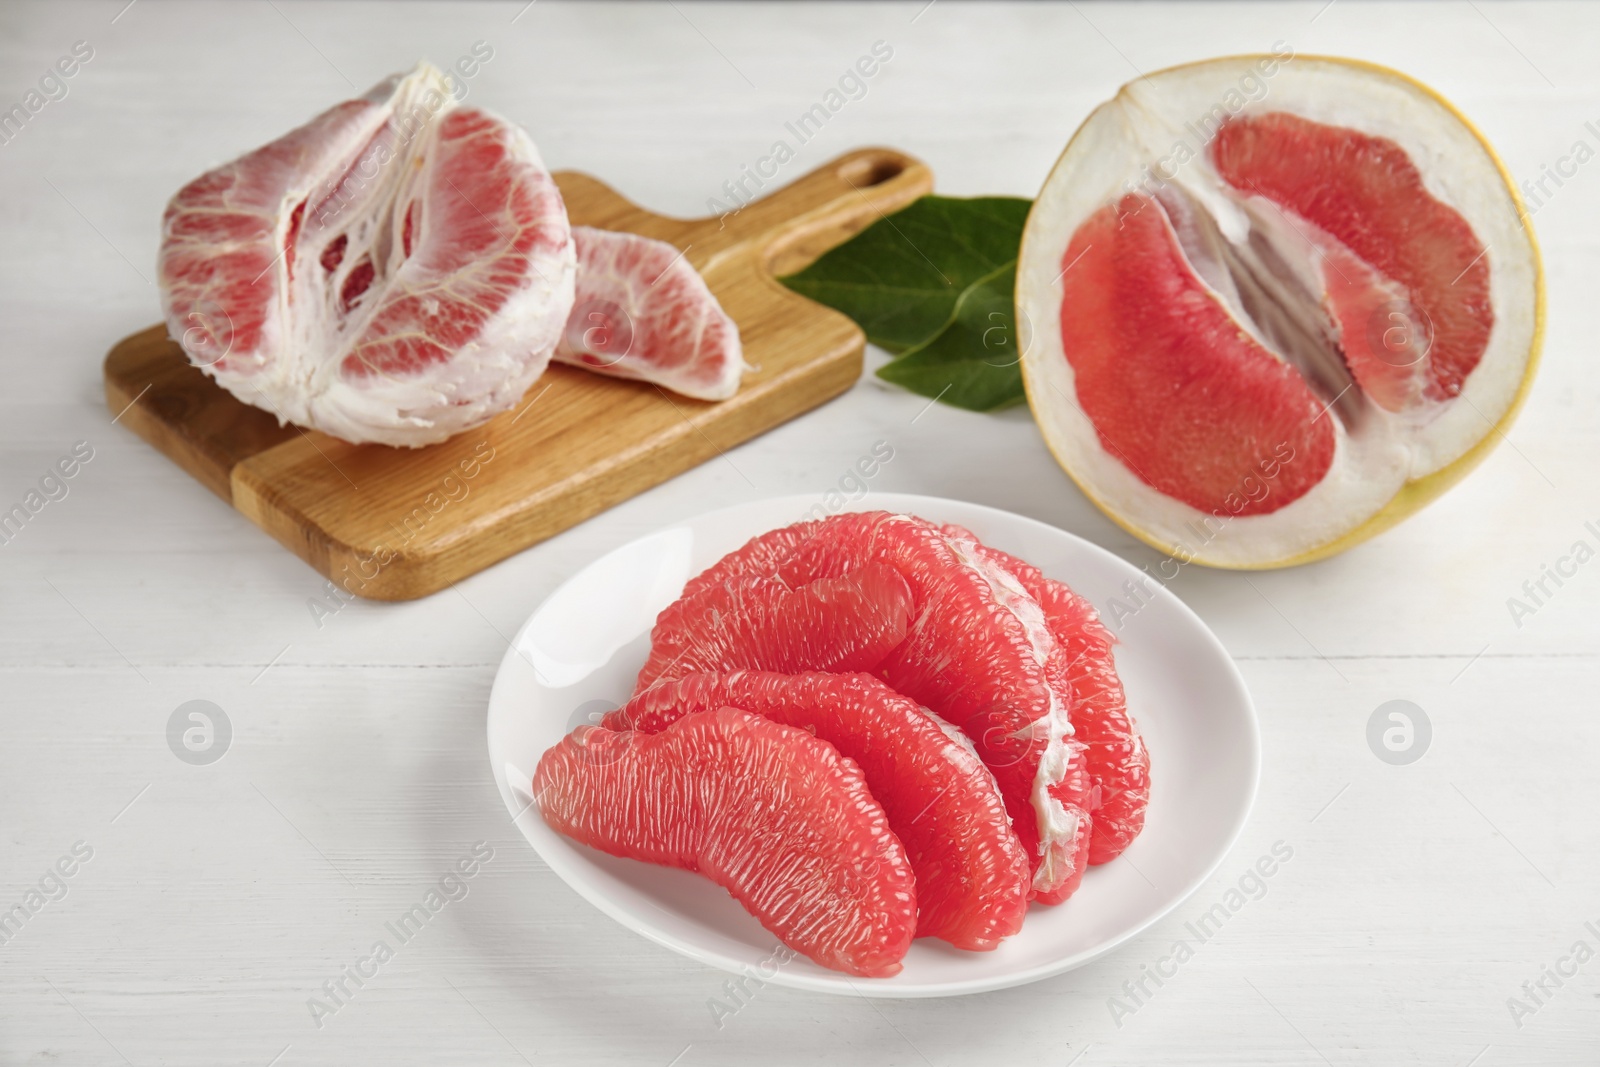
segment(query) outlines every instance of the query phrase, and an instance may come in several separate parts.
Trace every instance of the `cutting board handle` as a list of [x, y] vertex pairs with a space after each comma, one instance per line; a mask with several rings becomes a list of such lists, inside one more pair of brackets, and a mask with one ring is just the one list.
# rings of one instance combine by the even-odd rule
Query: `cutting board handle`
[[755, 242], [758, 261], [766, 271], [779, 277], [799, 270], [875, 221], [905, 207], [934, 188], [932, 171], [918, 159], [890, 148], [870, 147], [848, 152], [783, 187], [728, 214], [704, 221], [716, 230], [709, 238], [717, 254]]

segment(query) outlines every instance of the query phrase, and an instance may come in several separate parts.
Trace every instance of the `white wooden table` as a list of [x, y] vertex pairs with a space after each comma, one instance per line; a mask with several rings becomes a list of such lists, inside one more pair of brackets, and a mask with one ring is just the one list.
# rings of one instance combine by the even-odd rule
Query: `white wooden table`
[[[94, 455], [0, 555], [0, 908], [36, 899], [36, 912], [0, 948], [0, 1063], [239, 1065], [480, 1063], [781, 1064], [1595, 1064], [1600, 1033], [1600, 961], [1551, 981], [1577, 940], [1600, 951], [1600, 858], [1596, 851], [1600, 563], [1583, 568], [1518, 629], [1505, 603], [1599, 519], [1600, 163], [1581, 167], [1536, 212], [1551, 282], [1546, 364], [1515, 432], [1466, 483], [1395, 531], [1325, 564], [1250, 577], [1191, 568], [1171, 587], [1215, 628], [1246, 673], [1263, 719], [1266, 765], [1256, 813], [1217, 877], [1170, 918], [1099, 964], [1018, 990], [939, 1002], [865, 1002], [763, 988], [719, 1028], [708, 1005], [726, 977], [653, 946], [600, 915], [542, 866], [510, 825], [489, 777], [484, 740], [485, 699], [508, 634], [573, 567], [666, 521], [757, 496], [826, 490], [880, 438], [895, 452], [870, 487], [966, 498], [1050, 520], [1144, 564], [1157, 558], [1094, 511], [1049, 458], [1024, 410], [986, 417], [935, 406], [866, 378], [846, 397], [439, 595], [399, 606], [357, 603], [316, 625], [321, 578], [122, 427], [102, 407], [98, 366], [111, 342], [158, 319], [152, 267], [164, 199], [190, 177], [424, 56], [444, 65], [484, 41], [494, 54], [469, 86], [474, 99], [528, 125], [552, 167], [588, 169], [655, 210], [694, 215], [880, 39], [894, 57], [789, 166], [795, 175], [852, 146], [885, 142], [926, 159], [947, 194], [1032, 194], [1077, 122], [1139, 69], [1287, 42], [1299, 52], [1347, 53], [1404, 68], [1456, 100], [1525, 179], [1600, 138], [1600, 7], [1540, 4], [1029, 5], [558, 5], [185, 4], [105, 2], [0, 7], [0, 109], [8, 108], [80, 40], [94, 53], [0, 155], [0, 510], [11, 507], [80, 440]], [[493, 851], [467, 890], [317, 1026], [307, 1006], [479, 840]], [[1198, 917], [1280, 840], [1294, 858], [1132, 1014], [1111, 1007]], [[1369, 715], [1392, 698], [1419, 704], [1434, 727], [1426, 757], [1405, 767], [1380, 762], [1364, 738]], [[168, 717], [196, 698], [224, 708], [234, 735], [221, 762], [191, 767], [168, 749]]]

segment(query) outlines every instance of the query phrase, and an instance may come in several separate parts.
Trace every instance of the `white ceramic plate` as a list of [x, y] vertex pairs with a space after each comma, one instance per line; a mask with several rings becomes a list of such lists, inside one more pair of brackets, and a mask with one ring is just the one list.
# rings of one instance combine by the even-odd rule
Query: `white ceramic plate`
[[[1022, 931], [990, 953], [962, 952], [930, 938], [914, 941], [900, 974], [890, 979], [859, 979], [820, 967], [801, 957], [775, 965], [776, 941], [722, 889], [696, 875], [605, 855], [551, 832], [531, 805], [530, 776], [541, 754], [570, 730], [626, 700], [648, 652], [648, 634], [658, 612], [676, 598], [686, 580], [759, 533], [797, 521], [818, 503], [814, 497], [796, 495], [720, 510], [636, 540], [591, 563], [555, 591], [521, 627], [495, 678], [489, 704], [488, 745], [493, 774], [514, 821], [545, 862], [576, 891], [626, 927], [697, 960], [738, 973], [748, 968], [775, 984], [854, 995], [916, 997], [975, 993], [1034, 981], [1086, 964], [1139, 933], [1184, 901], [1217, 868], [1245, 823], [1256, 792], [1260, 756], [1257, 720], [1243, 680], [1219, 641], [1193, 612], [1151, 580], [1154, 599], [1122, 624], [1116, 662], [1151, 757], [1152, 792], [1145, 830], [1121, 858], [1087, 872], [1080, 890], [1062, 906], [1032, 908]], [[1032, 519], [971, 503], [905, 494], [873, 494], [860, 505], [965, 525], [987, 543], [1025, 559], [1089, 598], [1106, 616], [1111, 598], [1128, 596], [1124, 583], [1145, 576], [1125, 561], [1071, 534]]]

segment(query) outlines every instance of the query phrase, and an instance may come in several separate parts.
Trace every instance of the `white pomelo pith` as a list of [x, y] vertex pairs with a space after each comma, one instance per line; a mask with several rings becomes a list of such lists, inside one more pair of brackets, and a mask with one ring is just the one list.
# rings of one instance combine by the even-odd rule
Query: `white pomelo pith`
[[1023, 237], [1016, 292], [1025, 384], [1041, 432], [1064, 469], [1109, 516], [1141, 539], [1184, 560], [1241, 568], [1289, 565], [1331, 555], [1395, 523], [1462, 477], [1500, 439], [1532, 378], [1542, 325], [1542, 278], [1538, 252], [1509, 178], [1481, 137], [1440, 97], [1395, 71], [1346, 60], [1278, 55], [1230, 57], [1167, 70], [1134, 81], [1090, 116], [1068, 145], [1032, 209]]

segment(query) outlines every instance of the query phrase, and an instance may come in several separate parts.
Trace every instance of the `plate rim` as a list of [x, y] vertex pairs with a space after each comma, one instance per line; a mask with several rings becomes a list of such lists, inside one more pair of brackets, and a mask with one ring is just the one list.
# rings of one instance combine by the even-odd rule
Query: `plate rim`
[[[1026, 985], [1083, 967], [1127, 944], [1185, 904], [1214, 875], [1234, 849], [1253, 815], [1260, 788], [1262, 757], [1260, 717], [1244, 676], [1216, 633], [1186, 602], [1161, 584], [1161, 591], [1203, 636], [1241, 694], [1249, 749], [1249, 778], [1246, 799], [1225, 843], [1196, 876], [1165, 905], [1114, 937], [1081, 952], [1003, 976], [917, 985], [856, 981], [841, 972], [836, 977], [783, 971], [760, 977], [770, 984], [821, 993], [892, 999], [918, 999], [969, 995]], [[521, 805], [494, 753], [497, 699], [526, 632], [540, 609], [599, 561], [638, 542], [671, 529], [706, 523], [728, 513], [793, 504], [798, 515], [819, 503], [817, 494], [786, 494], [745, 501], [680, 518], [645, 531], [588, 559], [534, 605], [512, 638], [496, 670], [486, 704], [486, 739], [492, 776], [515, 826], [540, 860], [580, 897], [632, 932], [688, 958], [739, 975], [752, 965], [653, 927], [594, 887], [567, 857], [545, 852], [522, 822], [536, 818], [531, 804]], [[951, 505], [982, 511], [1008, 522], [1018, 522], [1067, 539], [1116, 567], [1139, 573], [1130, 561], [1077, 534], [1033, 517], [976, 502], [916, 493], [870, 492], [829, 514], [879, 509], [913, 514], [920, 505]]]

